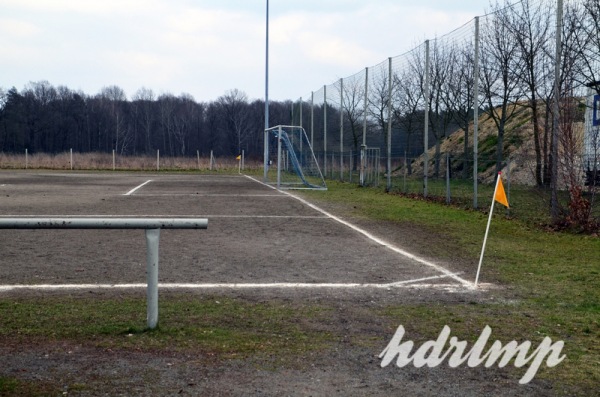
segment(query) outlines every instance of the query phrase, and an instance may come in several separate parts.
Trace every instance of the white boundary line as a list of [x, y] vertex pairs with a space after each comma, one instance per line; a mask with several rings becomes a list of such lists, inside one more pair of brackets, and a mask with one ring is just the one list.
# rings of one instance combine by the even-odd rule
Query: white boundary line
[[[323, 214], [331, 219], [340, 223], [350, 228], [363, 235], [374, 242], [383, 246], [397, 253], [410, 259], [430, 267], [434, 269], [448, 277], [450, 277], [459, 282], [464, 286], [472, 289], [475, 288], [473, 283], [462, 278], [441, 266], [408, 252], [389, 243], [373, 235], [367, 231], [356, 226], [324, 210], [300, 197], [286, 191], [278, 190], [283, 194], [287, 195], [297, 200], [315, 210]], [[268, 187], [272, 189], [277, 190], [276, 188], [260, 181], [253, 177], [246, 175], [244, 176], [260, 184]]]
[[[232, 218], [251, 219], [255, 218], [274, 219], [329, 219], [328, 217], [321, 215], [240, 215], [218, 214], [211, 215], [203, 214], [176, 214], [154, 215], [94, 215], [85, 215], [86, 218], [150, 218], [148, 219], [157, 218]], [[21, 218], [55, 217], [68, 218], [80, 218], [82, 215], [22, 215], [17, 214], [13, 215], [0, 215], [0, 219], [5, 218], [12, 218], [16, 217]]]
[[122, 195], [127, 196], [128, 196], [132, 194], [139, 189], [145, 185], [151, 182], [153, 180], [147, 180], [147, 181], [138, 186], [134, 188], [128, 192]]
[[[441, 275], [397, 282], [377, 284], [378, 283], [159, 283], [159, 288], [168, 289], [267, 289], [271, 288], [276, 289], [381, 289], [404, 288], [436, 288], [456, 290], [457, 284], [439, 283], [422, 283], [422, 282], [445, 278], [450, 276]], [[8, 292], [18, 290], [81, 290], [126, 289], [138, 289], [147, 288], [147, 283], [125, 283], [122, 284], [30, 284], [0, 285], [0, 292]]]

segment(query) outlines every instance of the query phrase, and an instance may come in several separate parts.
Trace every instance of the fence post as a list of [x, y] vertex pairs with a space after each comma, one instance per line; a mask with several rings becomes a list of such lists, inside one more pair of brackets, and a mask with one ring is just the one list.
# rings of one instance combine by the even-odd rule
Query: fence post
[[71, 147], [70, 152], [70, 169], [73, 170], [73, 151]]
[[323, 86], [324, 91], [324, 95], [323, 118], [323, 145], [324, 149], [323, 162], [323, 174], [325, 178], [327, 174], [327, 96], [326, 85]]
[[310, 122], [311, 120], [310, 133], [311, 135], [310, 144], [313, 148], [314, 146], [314, 92], [311, 91], [311, 105]]
[[474, 115], [473, 121], [474, 125], [473, 140], [473, 179], [474, 177], [473, 186], [473, 208], [478, 209], [478, 132], [479, 110], [479, 39], [479, 17], [475, 17], [475, 36], [474, 77], [473, 100], [473, 107]]
[[450, 155], [447, 151], [446, 156], [446, 204], [449, 205], [451, 201], [451, 197], [450, 178]]
[[156, 328], [158, 321], [158, 277], [159, 255], [159, 245], [160, 229], [148, 229], [145, 231], [147, 246], [147, 324], [148, 328], [152, 329]]
[[25, 152], [25, 169], [28, 169], [28, 150], [26, 147]]
[[282, 131], [281, 124], [278, 129], [277, 144], [277, 151], [278, 149], [277, 158], [277, 189], [280, 189], [281, 181], [281, 162], [282, 148], [281, 137]]
[[245, 169], [245, 152], [243, 149], [242, 151], [241, 164], [241, 168], [243, 172]]
[[116, 168], [116, 160], [115, 155], [115, 151], [113, 148], [112, 153], [112, 166], [114, 172]]
[[343, 85], [343, 77], [340, 80], [340, 181], [343, 181], [343, 175], [344, 167], [343, 161], [344, 143], [343, 145], [344, 132], [343, 127], [344, 121], [343, 94], [344, 96]]
[[201, 167], [200, 169], [200, 161], [199, 150], [197, 150], [197, 161], [198, 169], [200, 172]]
[[423, 193], [424, 197], [428, 197], [428, 149], [429, 121], [430, 99], [429, 97], [430, 93], [430, 86], [429, 88], [430, 80], [430, 59], [429, 40], [425, 40], [425, 49], [426, 53], [425, 60], [425, 76], [424, 91], [425, 101], [424, 124], [424, 162], [423, 169], [424, 173], [423, 180]]
[[363, 186], [365, 185], [366, 158], [366, 142], [367, 122], [368, 100], [368, 66], [365, 70], [364, 103], [363, 123], [362, 146], [361, 144], [360, 163], [361, 163], [360, 170], [360, 185]]
[[392, 123], [392, 65], [392, 59], [390, 56], [388, 59], [389, 64], [388, 67], [388, 122], [387, 130], [388, 128], [387, 139], [387, 161], [386, 166], [387, 170], [387, 181], [386, 190], [388, 193], [391, 189], [391, 171], [392, 173], [391, 164], [391, 145]]
[[157, 171], [159, 171], [160, 167], [160, 158], [159, 149], [157, 149], [157, 153], [156, 164]]

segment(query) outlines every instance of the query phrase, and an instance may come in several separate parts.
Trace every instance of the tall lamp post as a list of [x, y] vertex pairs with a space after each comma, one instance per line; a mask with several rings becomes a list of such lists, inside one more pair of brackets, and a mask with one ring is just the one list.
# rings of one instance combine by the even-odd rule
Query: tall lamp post
[[265, 67], [265, 120], [264, 143], [264, 181], [267, 182], [268, 162], [269, 153], [268, 146], [268, 134], [267, 130], [269, 127], [269, 98], [268, 94], [269, 92], [268, 88], [269, 74], [269, 0], [266, 0], [266, 44]]

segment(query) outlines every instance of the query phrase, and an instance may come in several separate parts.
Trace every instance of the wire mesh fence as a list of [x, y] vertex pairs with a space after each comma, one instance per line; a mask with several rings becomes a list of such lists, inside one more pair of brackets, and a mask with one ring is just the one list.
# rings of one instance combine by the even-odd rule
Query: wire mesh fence
[[292, 111], [293, 123], [305, 127], [327, 178], [366, 183], [369, 168], [366, 163], [372, 156], [361, 155], [367, 148], [378, 149], [377, 172], [381, 172], [388, 190], [434, 197], [478, 207], [499, 172], [512, 173], [513, 186], [525, 186], [545, 194], [550, 190], [552, 214], [560, 210], [564, 194], [575, 185], [586, 186], [595, 185], [599, 167], [600, 90], [600, 3], [596, 0], [523, 0], [492, 4], [491, 11], [440, 37], [427, 41], [405, 53], [324, 86], [295, 102]]

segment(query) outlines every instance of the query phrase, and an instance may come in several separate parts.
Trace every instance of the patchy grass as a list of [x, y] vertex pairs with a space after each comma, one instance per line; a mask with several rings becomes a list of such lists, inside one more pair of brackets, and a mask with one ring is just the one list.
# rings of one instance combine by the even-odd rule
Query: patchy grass
[[113, 349], [156, 350], [179, 350], [207, 352], [225, 357], [239, 357], [264, 353], [275, 354], [294, 354], [322, 347], [330, 336], [326, 333], [303, 329], [298, 325], [301, 321], [321, 316], [324, 308], [310, 306], [299, 309], [280, 304], [264, 303], [256, 304], [225, 298], [199, 298], [191, 299], [185, 295], [161, 297], [159, 312], [161, 322], [156, 330], [148, 330], [145, 325], [146, 301], [138, 298], [106, 299], [78, 298], [54, 296], [41, 301], [28, 299], [0, 299], [0, 312], [2, 319], [0, 339], [12, 339], [23, 345], [29, 341], [68, 340], [78, 343]]
[[[444, 325], [450, 325], [453, 334], [462, 340], [474, 341], [486, 324], [493, 328], [492, 338], [504, 342], [530, 340], [535, 347], [543, 337], [564, 341], [567, 358], [555, 368], [541, 367], [536, 377], [551, 381], [558, 395], [594, 395], [600, 380], [600, 240], [596, 237], [550, 232], [528, 223], [508, 218], [499, 210], [493, 220], [481, 280], [498, 284], [502, 289], [488, 293], [483, 301], [424, 304], [401, 304], [383, 305], [368, 311], [359, 305], [346, 307], [343, 317], [366, 324], [377, 318], [383, 326], [369, 331], [354, 331], [351, 336], [354, 344], [371, 347], [375, 354], [381, 351], [398, 325], [403, 324], [407, 330], [407, 338], [417, 341], [434, 340]], [[343, 337], [335, 302], [322, 301], [318, 304], [275, 300], [264, 303], [253, 303], [238, 299], [170, 294], [161, 297], [159, 329], [152, 331], [145, 330], [145, 300], [136, 298], [104, 298], [100, 299], [51, 296], [43, 300], [1, 297], [0, 302], [0, 343], [26, 345], [32, 342], [69, 341], [102, 348], [151, 351], [192, 351], [210, 354], [222, 359], [272, 356], [282, 360], [286, 357], [300, 357], [307, 353], [335, 348]], [[442, 239], [473, 260], [478, 258], [487, 219], [484, 213], [385, 193], [382, 189], [366, 189], [347, 184], [329, 182], [329, 191], [303, 191], [303, 195], [313, 201], [326, 201], [334, 204], [336, 214], [357, 216], [377, 221], [403, 223], [431, 234], [432, 238], [423, 245]], [[0, 395], [45, 395], [47, 385], [0, 377]], [[513, 369], [517, 374], [525, 369]], [[450, 258], [454, 252], [445, 252]]]
[[[413, 331], [427, 339], [436, 339], [431, 330], [439, 332], [446, 323], [468, 339], [476, 338], [487, 323], [492, 327], [497, 338], [506, 342], [513, 340], [539, 340], [548, 335], [554, 340], [564, 340], [567, 359], [557, 368], [541, 371], [541, 375], [553, 380], [566, 390], [591, 391], [600, 383], [600, 257], [600, 239], [596, 237], [550, 232], [520, 221], [506, 218], [500, 210], [493, 218], [482, 274], [482, 281], [499, 283], [516, 295], [516, 300], [486, 304], [399, 305], [386, 308], [382, 311], [397, 324], [414, 324]], [[448, 241], [474, 260], [479, 256], [487, 219], [485, 214], [421, 200], [416, 200], [385, 193], [382, 189], [364, 189], [348, 184], [330, 183], [328, 192], [304, 192], [309, 198], [342, 204], [352, 215], [390, 222], [406, 223], [414, 227], [422, 227], [432, 234], [432, 242], [437, 238]]]

